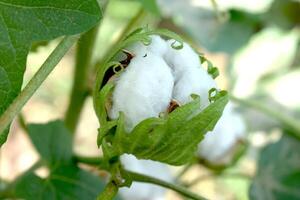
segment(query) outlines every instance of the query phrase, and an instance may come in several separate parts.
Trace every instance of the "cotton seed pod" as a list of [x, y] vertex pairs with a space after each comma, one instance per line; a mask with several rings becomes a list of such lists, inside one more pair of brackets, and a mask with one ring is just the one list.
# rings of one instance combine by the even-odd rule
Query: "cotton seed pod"
[[230, 162], [234, 153], [235, 147], [239, 142], [244, 140], [246, 132], [246, 127], [244, 122], [241, 116], [235, 111], [232, 103], [228, 103], [225, 108], [222, 116], [215, 126], [214, 130], [206, 134], [204, 140], [202, 140], [198, 147], [198, 155], [203, 158], [214, 164], [226, 164]]
[[145, 43], [139, 42], [138, 42], [128, 47], [127, 49], [135, 55], [140, 55], [144, 56], [147, 52], [150, 52], [158, 56], [160, 56], [162, 57], [166, 52], [168, 48], [166, 42], [160, 36], [156, 35], [152, 35], [151, 37], [150, 35], [151, 43], [148, 45], [143, 44]]
[[[163, 164], [159, 162], [147, 160], [139, 160], [135, 157], [131, 155], [123, 154], [120, 159], [126, 169], [151, 176], [157, 178], [161, 179], [168, 182], [172, 182], [173, 178], [167, 165]], [[119, 189], [119, 193], [124, 200], [161, 200], [165, 199], [166, 189], [155, 185], [144, 183], [133, 182], [130, 188], [123, 187]]]
[[[108, 60], [101, 69], [96, 84], [94, 96], [95, 109], [101, 125], [98, 136], [97, 143], [102, 146], [105, 159], [109, 160], [124, 154], [131, 154], [140, 159], [147, 159], [179, 166], [190, 162], [194, 157], [198, 145], [208, 131], [212, 131], [216, 123], [221, 116], [224, 108], [228, 101], [227, 91], [216, 91], [214, 96], [208, 93], [216, 85], [206, 70], [201, 67], [200, 59], [190, 46], [183, 43], [181, 38], [167, 30], [145, 31], [138, 30], [129, 35], [124, 42], [118, 45], [117, 53], [137, 41], [129, 52], [134, 56], [130, 59], [126, 59], [126, 62], [112, 60], [119, 59], [115, 56]], [[113, 68], [115, 73], [116, 66], [120, 66], [122, 70], [115, 75], [116, 79], [112, 82], [105, 83], [103, 79], [109, 68]], [[171, 40], [167, 42], [158, 36], [152, 35], [156, 33], [163, 35], [169, 38], [175, 38], [177, 42]], [[104, 108], [107, 103], [112, 106]], [[149, 36], [152, 40], [148, 45]], [[104, 83], [103, 87], [98, 86]]]
[[164, 57], [166, 62], [170, 67], [175, 79], [175, 83], [173, 91], [173, 99], [177, 100], [181, 104], [185, 104], [192, 101], [191, 94], [196, 94], [200, 96], [201, 100], [201, 110], [209, 105], [209, 90], [212, 88], [217, 88], [216, 82], [201, 65], [200, 60], [198, 55], [188, 44], [184, 43], [182, 49], [176, 49], [172, 48], [172, 44], [176, 45], [177, 41], [172, 40], [167, 41], [168, 45], [168, 49]]
[[133, 58], [131, 60], [129, 65], [121, 74], [119, 78], [117, 78], [112, 97], [112, 107], [109, 113], [109, 117], [112, 119], [118, 119], [120, 111], [124, 113], [125, 119], [125, 125], [126, 131], [130, 131], [140, 122], [145, 119], [152, 117], [158, 117], [160, 113], [166, 111], [171, 100], [174, 81], [171, 71], [163, 59], [148, 51], [144, 54], [138, 54]]

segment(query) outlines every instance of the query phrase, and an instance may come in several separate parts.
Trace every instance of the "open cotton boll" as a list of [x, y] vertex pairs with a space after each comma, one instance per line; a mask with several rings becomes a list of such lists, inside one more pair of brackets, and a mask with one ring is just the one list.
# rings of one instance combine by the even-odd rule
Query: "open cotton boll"
[[168, 45], [168, 49], [164, 57], [166, 62], [171, 68], [173, 74], [175, 78], [175, 83], [173, 93], [173, 98], [183, 105], [191, 101], [192, 99], [190, 95], [192, 94], [196, 94], [200, 95], [201, 103], [201, 109], [205, 108], [209, 103], [209, 98], [208, 93], [211, 88], [217, 88], [216, 82], [201, 65], [200, 60], [198, 55], [188, 44], [184, 43], [182, 49], [174, 49], [171, 45], [175, 42], [175, 46], [180, 44], [172, 40], [167, 41]]
[[223, 115], [217, 123], [213, 131], [206, 134], [204, 139], [200, 143], [198, 147], [198, 152], [201, 157], [213, 163], [220, 164], [225, 164], [229, 162], [233, 156], [232, 151], [239, 140], [243, 140], [245, 138], [246, 130], [245, 124], [241, 116], [237, 113], [234, 110], [232, 103], [229, 102], [226, 106], [224, 110]]
[[143, 44], [142, 42], [138, 42], [132, 45], [127, 48], [130, 52], [136, 55], [143, 55], [143, 56], [148, 52], [150, 52], [159, 56], [163, 56], [167, 50], [167, 46], [166, 41], [161, 38], [160, 36], [156, 35], [152, 35], [151, 38], [151, 43], [148, 45]]
[[[136, 172], [144, 174], [170, 182], [172, 182], [173, 178], [167, 165], [156, 161], [146, 160], [138, 160], [135, 156], [127, 154], [121, 155], [121, 161], [126, 169]], [[152, 184], [144, 183], [133, 182], [130, 188], [120, 188], [119, 191], [120, 195], [126, 200], [161, 200], [165, 199], [166, 189]]]
[[108, 116], [113, 119], [117, 119], [121, 110], [125, 116], [125, 127], [127, 131], [131, 131], [138, 123], [147, 118], [154, 117], [158, 117], [160, 113], [166, 111], [171, 100], [174, 81], [171, 71], [163, 59], [150, 52], [146, 52], [145, 56], [139, 54], [132, 58], [129, 65], [120, 76], [116, 82], [112, 97], [112, 108]]

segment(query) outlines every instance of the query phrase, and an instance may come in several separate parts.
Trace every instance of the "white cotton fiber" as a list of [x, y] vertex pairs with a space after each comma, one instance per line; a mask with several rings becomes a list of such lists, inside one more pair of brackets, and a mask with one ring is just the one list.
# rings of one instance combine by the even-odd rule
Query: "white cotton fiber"
[[144, 55], [148, 52], [150, 52], [158, 56], [163, 56], [167, 50], [167, 46], [166, 41], [161, 38], [160, 36], [156, 35], [152, 35], [151, 38], [151, 43], [148, 45], [143, 44], [142, 42], [138, 42], [132, 45], [127, 48], [129, 51], [135, 55]]
[[[178, 50], [171, 47], [174, 42], [174, 40], [167, 41], [168, 45], [168, 49], [164, 56], [165, 60], [172, 70], [173, 75], [175, 79], [175, 83], [173, 93], [173, 98], [182, 104], [186, 104], [193, 99], [189, 96], [192, 94], [196, 94], [200, 95], [201, 101], [201, 109], [205, 108], [209, 104], [208, 93], [211, 88], [218, 88], [214, 80], [202, 66], [201, 66], [199, 57], [195, 51], [186, 43], [183, 44], [183, 48]], [[178, 41], [174, 44], [178, 46]]]
[[[169, 182], [173, 182], [173, 178], [167, 165], [156, 161], [146, 160], [139, 160], [132, 155], [125, 154], [121, 156], [121, 161], [124, 165], [125, 169], [144, 174]], [[118, 190], [122, 198], [126, 200], [161, 200], [165, 199], [166, 189], [152, 184], [144, 183], [133, 182], [130, 188], [123, 187]]]
[[112, 97], [112, 108], [108, 116], [113, 119], [117, 119], [121, 110], [125, 116], [126, 130], [131, 131], [138, 123], [147, 118], [154, 117], [158, 117], [160, 113], [166, 111], [171, 100], [174, 81], [171, 71], [163, 59], [150, 52], [146, 52], [145, 55], [138, 54], [133, 58], [128, 66], [118, 79], [117, 79], [114, 91]]
[[226, 106], [222, 116], [216, 125], [213, 131], [206, 134], [204, 140], [199, 144], [198, 151], [199, 155], [209, 161], [213, 163], [221, 164], [225, 164], [229, 162], [231, 158], [232, 154], [231, 150], [233, 149], [236, 144], [238, 140], [241, 140], [245, 138], [246, 130], [245, 124], [242, 118], [239, 114], [235, 112], [232, 104], [228, 103]]

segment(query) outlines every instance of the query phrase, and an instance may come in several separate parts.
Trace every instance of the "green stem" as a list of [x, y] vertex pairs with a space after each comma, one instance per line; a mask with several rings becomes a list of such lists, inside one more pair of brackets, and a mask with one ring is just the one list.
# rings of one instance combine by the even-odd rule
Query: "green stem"
[[104, 189], [104, 190], [97, 198], [97, 200], [110, 200], [114, 199], [114, 198], [117, 194], [118, 190], [118, 186], [112, 181], [108, 183]]
[[[185, 188], [180, 186], [175, 185], [171, 183], [166, 182], [162, 180], [161, 180], [145, 175], [129, 171], [125, 171], [125, 173], [129, 175], [132, 179], [134, 181], [141, 182], [150, 183], [162, 186], [163, 187], [168, 188], [177, 192], [183, 195], [192, 199], [199, 200], [205, 200], [205, 198], [200, 196], [196, 194], [191, 192]], [[84, 157], [76, 155], [74, 157], [78, 162], [87, 163], [85, 164], [99, 165], [102, 163], [102, 159], [101, 158], [91, 157]]]
[[40, 86], [48, 76], [63, 57], [76, 41], [78, 38], [78, 36], [66, 36], [60, 43], [50, 55], [30, 81], [17, 97], [15, 99], [13, 102], [7, 109], [0, 118], [0, 134], [3, 134], [3, 132], [9, 125], [16, 115], [20, 112], [23, 107], [33, 95]]
[[89, 157], [76, 155], [75, 154], [74, 159], [77, 162], [84, 163], [89, 165], [98, 166], [102, 164], [103, 163], [103, 159], [99, 157]]
[[156, 179], [156, 178], [141, 174], [129, 171], [126, 171], [127, 174], [131, 177], [133, 181], [141, 182], [150, 183], [157, 185], [159, 185], [163, 187], [168, 188], [179, 193], [180, 194], [186, 197], [196, 200], [205, 200], [206, 198], [200, 196], [194, 193], [183, 187], [172, 184], [162, 180]]
[[264, 113], [266, 115], [271, 117], [276, 120], [290, 130], [292, 131], [287, 133], [299, 140], [300, 140], [300, 122], [289, 116], [280, 111], [276, 110], [277, 109], [267, 107], [267, 106], [255, 101], [249, 100], [244, 100], [233, 96], [229, 97], [235, 102], [245, 106], [245, 107], [249, 107], [255, 109], [260, 112]]
[[94, 46], [98, 30], [98, 26], [95, 26], [94, 28], [82, 35], [78, 41], [77, 46], [76, 61], [74, 75], [74, 80], [71, 93], [70, 102], [66, 112], [65, 121], [66, 126], [73, 135], [76, 129], [84, 103], [89, 94], [90, 87], [89, 86], [89, 75], [91, 71], [91, 63]]

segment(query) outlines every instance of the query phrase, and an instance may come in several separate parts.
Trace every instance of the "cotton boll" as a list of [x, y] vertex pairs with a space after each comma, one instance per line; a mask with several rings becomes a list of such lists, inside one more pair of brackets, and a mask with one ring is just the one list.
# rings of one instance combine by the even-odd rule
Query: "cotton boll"
[[217, 88], [217, 86], [213, 79], [208, 75], [206, 71], [199, 66], [198, 68], [195, 67], [187, 68], [187, 70], [183, 72], [182, 73], [179, 77], [177, 76], [177, 80], [176, 80], [173, 92], [173, 98], [182, 104], [185, 104], [191, 101], [192, 99], [190, 95], [192, 94], [196, 94], [200, 96], [201, 104], [201, 110], [208, 106], [209, 104], [209, 90], [212, 88]]
[[213, 131], [206, 134], [204, 140], [199, 143], [198, 152], [201, 157], [213, 163], [224, 164], [228, 163], [231, 159], [232, 155], [231, 151], [239, 140], [243, 140], [245, 137], [246, 129], [245, 124], [242, 118], [239, 114], [235, 112], [232, 104], [228, 103], [225, 108], [222, 116], [216, 125]]
[[202, 66], [201, 66], [199, 57], [189, 45], [185, 43], [183, 44], [183, 48], [178, 50], [171, 47], [172, 44], [179, 45], [178, 43], [173, 40], [167, 41], [168, 45], [168, 50], [164, 57], [167, 63], [171, 68], [173, 74], [175, 78], [175, 82], [173, 94], [173, 98], [182, 104], [186, 104], [193, 99], [189, 96], [192, 94], [196, 94], [200, 95], [201, 101], [201, 109], [205, 108], [209, 103], [209, 98], [208, 93], [211, 88], [217, 88], [216, 82], [214, 80]]
[[[126, 169], [136, 172], [144, 174], [170, 182], [172, 182], [173, 178], [167, 165], [156, 161], [146, 160], [139, 160], [132, 155], [125, 154], [121, 156], [121, 161]], [[130, 188], [120, 188], [119, 192], [121, 196], [126, 200], [161, 200], [165, 199], [165, 195], [166, 191], [164, 188], [152, 184], [133, 182]]]
[[173, 69], [175, 73], [179, 73], [185, 71], [185, 68], [190, 67], [198, 67], [200, 64], [200, 60], [198, 55], [191, 47], [191, 46], [186, 43], [183, 43], [183, 48], [179, 49], [176, 49], [172, 47], [172, 45], [177, 46], [181, 44], [173, 39], [166, 41], [167, 45], [167, 49], [168, 48], [165, 55], [164, 56], [166, 61]]
[[138, 42], [129, 47], [128, 48], [129, 51], [136, 55], [140, 55], [144, 56], [147, 52], [150, 52], [154, 54], [159, 56], [163, 56], [167, 50], [167, 46], [166, 41], [161, 38], [160, 36], [156, 35], [152, 35], [151, 38], [151, 43], [148, 45], [143, 44], [142, 42]]
[[108, 116], [113, 119], [118, 118], [120, 110], [125, 114], [125, 119], [126, 130], [131, 131], [138, 123], [147, 118], [154, 117], [158, 117], [160, 113], [166, 111], [171, 100], [174, 81], [171, 71], [163, 59], [150, 52], [146, 52], [146, 54], [144, 55], [137, 54], [131, 61], [127, 68], [122, 73], [116, 82], [116, 85], [112, 97], [112, 108]]

